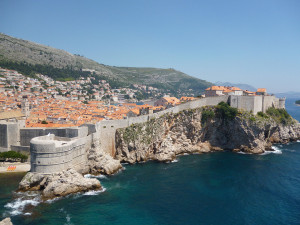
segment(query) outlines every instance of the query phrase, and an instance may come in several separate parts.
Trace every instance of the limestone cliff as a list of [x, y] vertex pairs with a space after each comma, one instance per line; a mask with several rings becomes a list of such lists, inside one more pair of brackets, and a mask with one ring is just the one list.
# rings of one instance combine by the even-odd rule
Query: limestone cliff
[[[254, 116], [253, 114], [245, 112], [239, 112], [231, 118], [225, 118], [222, 116], [218, 115], [217, 107], [207, 107], [182, 111], [176, 114], [168, 114], [156, 119], [152, 119], [146, 123], [134, 124], [126, 128], [118, 129], [116, 133], [116, 158], [123, 162], [135, 163], [135, 162], [151, 160], [166, 161], [170, 161], [175, 159], [176, 155], [186, 153], [199, 153], [220, 150], [224, 150], [241, 151], [249, 153], [262, 153], [266, 150], [270, 150], [272, 143], [279, 142], [286, 142], [300, 139], [300, 127], [299, 123], [291, 118], [288, 122], [282, 123], [271, 116], [264, 115], [260, 116]], [[204, 111], [209, 111], [211, 116], [204, 117]]]
[[100, 145], [100, 140], [95, 140], [93, 144], [91, 150], [90, 148], [87, 157], [87, 163], [88, 173], [93, 174], [100, 174], [111, 175], [122, 169], [122, 166], [119, 160], [113, 159], [113, 157], [107, 153], [104, 152]]

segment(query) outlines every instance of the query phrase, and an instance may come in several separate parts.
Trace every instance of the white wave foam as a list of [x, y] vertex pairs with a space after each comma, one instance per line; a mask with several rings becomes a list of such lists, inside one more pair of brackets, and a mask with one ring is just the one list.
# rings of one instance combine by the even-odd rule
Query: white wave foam
[[272, 151], [276, 154], [282, 154], [282, 152], [280, 148], [276, 146], [272, 146], [272, 149], [275, 151]]
[[104, 175], [99, 175], [85, 174], [84, 177], [87, 178], [95, 178], [106, 179], [108, 178]]
[[178, 159], [175, 159], [171, 161], [167, 161], [166, 163], [177, 163], [178, 161]]
[[300, 140], [297, 140], [298, 143], [300, 143]]
[[47, 203], [52, 203], [62, 198], [63, 197], [58, 197], [44, 201]]
[[266, 151], [263, 153], [259, 155], [267, 155], [272, 153], [275, 154], [282, 154], [282, 150], [278, 147], [276, 146], [272, 146], [273, 151]]
[[106, 188], [101, 189], [103, 190], [94, 191], [96, 190], [89, 191], [84, 193], [83, 195], [89, 195], [89, 196], [93, 195], [97, 195], [101, 193], [106, 191]]
[[240, 151], [236, 153], [241, 154], [246, 154], [248, 153], [242, 152], [244, 151]]
[[[34, 199], [23, 199], [26, 197], [25, 195], [16, 199], [12, 202], [6, 204], [5, 207], [12, 211], [8, 212], [13, 216], [23, 214], [23, 212], [26, 207], [26, 206], [33, 205], [31, 206], [36, 206], [41, 203], [41, 199], [38, 196], [33, 198]], [[28, 213], [28, 212], [23, 215], [31, 215], [31, 213]]]
[[69, 214], [67, 214], [66, 219], [68, 223], [70, 222], [71, 218]]

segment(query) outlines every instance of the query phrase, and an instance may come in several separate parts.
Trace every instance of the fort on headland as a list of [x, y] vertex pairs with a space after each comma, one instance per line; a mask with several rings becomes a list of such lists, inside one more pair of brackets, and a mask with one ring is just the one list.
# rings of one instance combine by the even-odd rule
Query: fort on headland
[[270, 107], [279, 108], [285, 108], [285, 99], [278, 98], [270, 95], [255, 95], [251, 96], [239, 95], [220, 95], [222, 96], [207, 97], [194, 100], [158, 112], [120, 120], [104, 120], [95, 124], [84, 124], [79, 127], [61, 128], [25, 128], [24, 122], [2, 121], [0, 124], [0, 151], [6, 151], [10, 150], [30, 152], [31, 172], [41, 173], [46, 174], [61, 171], [71, 167], [80, 172], [82, 166], [87, 162], [87, 151], [97, 143], [103, 151], [115, 157], [115, 133], [118, 128], [124, 128], [137, 123], [143, 123], [155, 118], [162, 116], [168, 113], [177, 113], [184, 110], [199, 108], [205, 106], [214, 106], [222, 102], [226, 102], [231, 106], [241, 110], [245, 110], [256, 114], [261, 111], [264, 112]]

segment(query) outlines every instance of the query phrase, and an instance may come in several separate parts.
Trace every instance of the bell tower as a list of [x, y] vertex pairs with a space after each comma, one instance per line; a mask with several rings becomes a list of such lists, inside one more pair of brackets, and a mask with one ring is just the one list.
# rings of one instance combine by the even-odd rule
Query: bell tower
[[24, 114], [26, 118], [28, 118], [30, 114], [30, 106], [27, 96], [23, 96], [23, 98], [21, 104], [21, 110], [23, 114]]

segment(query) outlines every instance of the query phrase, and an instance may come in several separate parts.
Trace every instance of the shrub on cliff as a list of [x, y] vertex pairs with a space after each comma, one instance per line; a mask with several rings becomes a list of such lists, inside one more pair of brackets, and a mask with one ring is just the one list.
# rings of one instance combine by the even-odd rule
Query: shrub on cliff
[[281, 123], [285, 125], [292, 123], [293, 121], [292, 117], [291, 117], [285, 109], [278, 109], [271, 107], [265, 112], [269, 115], [276, 121]]
[[237, 115], [238, 114], [238, 110], [236, 108], [230, 107], [227, 103], [223, 102], [221, 102], [217, 105], [216, 110], [216, 114], [218, 118], [221, 118], [225, 120], [230, 120], [234, 119]]
[[206, 121], [211, 119], [215, 117], [215, 115], [214, 111], [208, 109], [207, 111], [206, 109], [202, 111], [201, 123], [204, 124]]
[[257, 113], [257, 115], [263, 118], [268, 118], [268, 115], [260, 111], [260, 112]]

